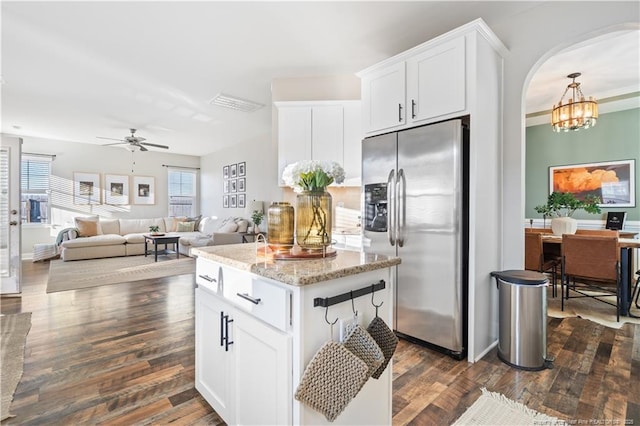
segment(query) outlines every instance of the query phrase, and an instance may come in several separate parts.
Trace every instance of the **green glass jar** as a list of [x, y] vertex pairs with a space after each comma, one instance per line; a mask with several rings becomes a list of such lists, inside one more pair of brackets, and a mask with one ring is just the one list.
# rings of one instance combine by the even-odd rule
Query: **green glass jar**
[[328, 192], [324, 191], [313, 192], [308, 191], [297, 194], [296, 207], [297, 211], [296, 216], [296, 243], [303, 249], [309, 251], [321, 251], [331, 244], [332, 214], [332, 197]]
[[276, 252], [285, 252], [290, 250], [294, 244], [294, 209], [289, 202], [274, 202], [268, 207], [267, 218], [267, 238], [269, 247]]

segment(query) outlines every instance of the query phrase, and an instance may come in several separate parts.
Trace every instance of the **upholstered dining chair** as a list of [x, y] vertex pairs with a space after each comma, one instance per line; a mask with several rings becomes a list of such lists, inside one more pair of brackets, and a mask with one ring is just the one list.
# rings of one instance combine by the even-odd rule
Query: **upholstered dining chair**
[[540, 272], [550, 272], [552, 276], [552, 296], [556, 298], [557, 292], [557, 269], [560, 264], [560, 257], [551, 257], [545, 256], [543, 249], [542, 233], [532, 232], [525, 232], [525, 269]]
[[[617, 236], [576, 235], [564, 234], [562, 238], [562, 262], [561, 275], [562, 311], [566, 300], [570, 299], [570, 289], [579, 295], [571, 297], [590, 297], [616, 307], [616, 317], [619, 322], [620, 310], [621, 289], [620, 280], [620, 253]], [[617, 296], [615, 305], [609, 301], [602, 298], [613, 295]]]

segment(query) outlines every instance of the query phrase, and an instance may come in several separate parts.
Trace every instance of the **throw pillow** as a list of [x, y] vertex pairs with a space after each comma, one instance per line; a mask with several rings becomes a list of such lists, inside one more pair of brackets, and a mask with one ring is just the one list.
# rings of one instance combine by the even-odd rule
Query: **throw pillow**
[[94, 236], [98, 235], [98, 223], [97, 219], [91, 218], [83, 218], [77, 217], [73, 220], [75, 221], [75, 226], [77, 230], [79, 237], [87, 237]]
[[233, 221], [229, 221], [220, 227], [217, 232], [224, 233], [230, 233], [234, 232], [238, 229], [238, 225], [234, 222]]
[[172, 219], [172, 223], [169, 230], [168, 228], [167, 231], [168, 232], [176, 232], [177, 230], [178, 223], [183, 222], [187, 220], [187, 217], [174, 217], [170, 219]]
[[197, 215], [199, 216], [191, 217], [187, 217], [187, 221], [193, 221], [194, 223], [194, 230], [195, 230], [199, 229], [199, 225], [202, 219], [202, 215]]
[[177, 222], [177, 227], [176, 231], [179, 232], [193, 232], [195, 228], [195, 222], [191, 221], [186, 221], [184, 222], [180, 221], [182, 222]]

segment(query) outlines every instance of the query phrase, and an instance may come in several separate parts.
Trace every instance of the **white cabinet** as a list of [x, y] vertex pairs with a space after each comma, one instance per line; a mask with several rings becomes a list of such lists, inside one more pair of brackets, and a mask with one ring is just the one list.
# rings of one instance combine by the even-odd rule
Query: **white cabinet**
[[467, 82], [469, 70], [466, 61], [466, 33], [426, 43], [359, 73], [362, 80], [362, 93], [364, 130], [368, 134], [375, 134], [390, 130], [397, 130], [421, 124], [428, 121], [436, 121], [464, 114], [467, 109]]
[[[283, 323], [275, 312], [285, 312], [288, 296], [281, 287], [270, 291], [271, 284], [262, 282], [231, 268], [198, 258], [196, 298], [196, 388], [224, 420], [230, 424], [291, 424], [292, 409], [291, 392], [292, 381], [291, 336], [274, 328], [258, 318], [262, 316], [279, 324]], [[246, 305], [268, 307], [257, 311], [258, 315], [249, 314], [251, 307], [242, 308]], [[263, 290], [254, 294], [251, 288]]]
[[364, 130], [368, 133], [380, 130], [391, 129], [403, 125], [406, 121], [405, 104], [406, 106], [405, 93], [406, 78], [405, 61], [397, 63], [375, 71], [362, 77], [362, 98]]
[[276, 103], [278, 110], [278, 177], [280, 185], [284, 185], [282, 178], [282, 172], [288, 164], [303, 160], [336, 161], [345, 168], [345, 185], [360, 186], [360, 180], [361, 142], [362, 138], [361, 123], [361, 110], [360, 101], [317, 101], [315, 102], [280, 102]]

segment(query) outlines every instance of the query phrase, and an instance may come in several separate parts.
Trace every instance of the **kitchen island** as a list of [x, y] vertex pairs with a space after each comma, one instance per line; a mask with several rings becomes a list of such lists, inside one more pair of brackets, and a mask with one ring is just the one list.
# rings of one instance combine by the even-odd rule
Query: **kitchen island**
[[[392, 379], [390, 363], [378, 379], [370, 378], [337, 418], [331, 423], [321, 414], [296, 400], [294, 396], [306, 367], [319, 349], [332, 338], [339, 342], [341, 321], [332, 326], [327, 323], [339, 319], [348, 320], [354, 318], [354, 310], [358, 312], [358, 322], [365, 328], [375, 318], [376, 310], [372, 302], [380, 306], [376, 313], [392, 328], [394, 282], [391, 267], [401, 263], [399, 258], [352, 251], [338, 251], [335, 257], [309, 260], [275, 260], [262, 244], [254, 243], [197, 248], [192, 253], [197, 257], [196, 282], [196, 388], [224, 420], [229, 424], [390, 424], [392, 415]], [[335, 303], [324, 299], [349, 294], [345, 301]], [[351, 299], [351, 292], [365, 295]], [[322, 307], [328, 301], [330, 306]]]

